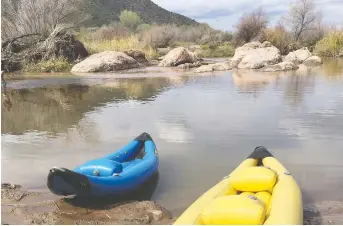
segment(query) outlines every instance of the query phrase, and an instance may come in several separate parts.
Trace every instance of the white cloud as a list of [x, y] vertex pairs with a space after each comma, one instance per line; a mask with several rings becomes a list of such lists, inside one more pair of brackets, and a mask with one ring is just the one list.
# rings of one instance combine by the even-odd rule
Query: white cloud
[[[229, 30], [234, 30], [233, 26], [241, 16], [243, 13], [248, 12], [258, 7], [262, 6], [269, 16], [272, 25], [282, 16], [286, 14], [289, 8], [289, 4], [294, 1], [286, 0], [261, 0], [257, 2], [256, 0], [239, 0], [234, 1], [222, 0], [213, 0], [209, 1], [205, 0], [191, 0], [187, 1], [181, 0], [152, 0], [158, 5], [168, 10], [179, 13], [194, 19], [200, 22], [205, 22], [218, 29]], [[343, 0], [316, 0], [317, 8], [322, 11], [324, 22], [331, 24], [333, 23], [343, 25], [343, 19], [342, 15], [343, 5]]]

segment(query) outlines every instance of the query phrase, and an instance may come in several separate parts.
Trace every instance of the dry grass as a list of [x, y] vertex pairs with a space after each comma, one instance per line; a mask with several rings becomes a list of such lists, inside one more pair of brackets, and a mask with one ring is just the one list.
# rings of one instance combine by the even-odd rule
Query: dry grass
[[158, 54], [156, 50], [150, 46], [146, 46], [141, 42], [140, 42], [136, 36], [132, 35], [130, 36], [117, 38], [115, 37], [112, 39], [100, 39], [98, 40], [94, 39], [92, 40], [80, 38], [80, 41], [82, 41], [89, 52], [92, 54], [104, 51], [118, 51], [122, 52], [126, 50], [135, 49], [142, 50], [146, 55], [147, 59], [152, 59], [156, 58]]
[[46, 72], [63, 72], [68, 71], [72, 68], [73, 64], [69, 63], [66, 59], [62, 58], [58, 58], [60, 59], [56, 59], [44, 60], [37, 63], [29, 63], [29, 62], [24, 65], [22, 71], [25, 72], [35, 72], [39, 73]]
[[342, 51], [343, 47], [343, 30], [341, 29], [339, 30], [334, 30], [332, 31], [316, 44], [314, 52], [319, 55], [322, 56], [332, 57], [336, 57], [338, 56], [340, 51]]

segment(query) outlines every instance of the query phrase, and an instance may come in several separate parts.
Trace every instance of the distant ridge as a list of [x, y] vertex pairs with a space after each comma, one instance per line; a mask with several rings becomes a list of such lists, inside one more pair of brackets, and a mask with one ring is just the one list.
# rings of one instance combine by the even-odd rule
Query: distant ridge
[[92, 16], [92, 19], [85, 22], [85, 26], [99, 26], [110, 23], [114, 21], [118, 21], [119, 19], [120, 12], [125, 9], [133, 11], [139, 14], [144, 23], [172, 24], [183, 25], [196, 25], [200, 24], [196, 21], [187, 17], [177, 13], [171, 12], [159, 6], [150, 0], [84, 0], [85, 4], [85, 11]]

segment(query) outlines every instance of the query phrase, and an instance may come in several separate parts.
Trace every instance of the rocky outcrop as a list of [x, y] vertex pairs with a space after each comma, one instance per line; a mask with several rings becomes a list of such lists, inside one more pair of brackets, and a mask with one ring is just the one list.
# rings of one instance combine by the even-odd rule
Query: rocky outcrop
[[81, 42], [79, 41], [62, 26], [57, 26], [55, 30], [47, 37], [44, 37], [40, 35], [34, 34], [25, 35], [7, 40], [2, 42], [2, 47], [1, 62], [2, 70], [10, 72], [14, 71], [21, 70], [25, 63], [28, 62], [36, 63], [42, 60], [49, 60], [58, 58], [62, 58], [66, 59], [70, 62], [74, 62], [83, 59], [89, 55], [87, 50]]
[[299, 67], [297, 65], [292, 62], [280, 62], [280, 63], [273, 65], [271, 65], [261, 68], [260, 71], [265, 72], [273, 72], [280, 71], [297, 70]]
[[179, 47], [170, 51], [163, 59], [160, 63], [159, 66], [166, 67], [175, 67], [182, 64], [189, 63], [193, 63], [199, 60], [196, 55], [192, 52], [188, 51], [189, 50], [183, 47]]
[[71, 72], [104, 72], [115, 71], [134, 68], [139, 67], [139, 63], [136, 60], [122, 52], [110, 51], [107, 51], [95, 54], [94, 54], [77, 64], [72, 67]]
[[232, 68], [230, 62], [219, 62], [219, 63], [204, 65], [200, 67], [195, 70], [195, 73], [200, 73], [207, 72], [218, 71], [231, 70]]
[[322, 63], [323, 65], [322, 59], [320, 57], [316, 56], [312, 56], [308, 58], [302, 63], [308, 67], [312, 67], [321, 65]]
[[296, 64], [300, 64], [304, 62], [307, 58], [311, 57], [312, 55], [308, 49], [309, 48], [305, 47], [300, 49], [299, 49], [295, 51], [291, 52], [287, 55], [285, 57], [283, 61], [288, 62], [292, 62]]
[[262, 72], [271, 72], [280, 71], [297, 70], [299, 67], [296, 65], [303, 64], [309, 66], [316, 66], [322, 64], [321, 58], [317, 56], [313, 56], [306, 47], [297, 50], [292, 52], [285, 56], [281, 56], [280, 50], [278, 49], [269, 42], [266, 41], [262, 43], [258, 42], [251, 42], [244, 45], [236, 49], [235, 54], [231, 60], [231, 66], [236, 67], [242, 69], [258, 69]]
[[236, 49], [235, 54], [231, 60], [231, 67], [237, 67], [243, 69], [258, 69], [262, 67], [279, 63], [282, 59], [281, 56], [280, 51], [269, 42], [259, 43], [261, 42], [250, 42]]
[[144, 52], [140, 50], [128, 50], [123, 52], [125, 53], [125, 54], [131, 57], [137, 61], [138, 62], [142, 64], [148, 64], [148, 60], [147, 60]]

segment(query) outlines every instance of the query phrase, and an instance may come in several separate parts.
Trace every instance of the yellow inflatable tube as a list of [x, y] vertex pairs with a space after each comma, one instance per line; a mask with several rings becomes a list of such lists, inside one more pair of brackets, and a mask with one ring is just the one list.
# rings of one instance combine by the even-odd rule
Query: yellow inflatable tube
[[205, 207], [209, 205], [215, 198], [226, 196], [239, 194], [241, 191], [236, 191], [230, 183], [230, 178], [241, 171], [249, 167], [264, 166], [276, 172], [277, 176], [277, 181], [271, 192], [271, 198], [268, 210], [266, 210], [266, 214], [264, 224], [285, 225], [299, 225], [303, 224], [303, 212], [302, 195], [300, 189], [292, 176], [282, 164], [264, 147], [257, 147], [236, 169], [197, 199], [174, 223], [174, 225], [185, 225], [204, 224], [204, 222], [201, 215]]

